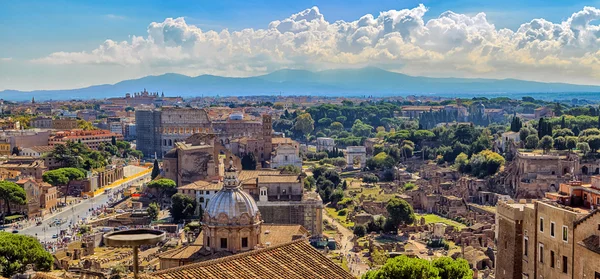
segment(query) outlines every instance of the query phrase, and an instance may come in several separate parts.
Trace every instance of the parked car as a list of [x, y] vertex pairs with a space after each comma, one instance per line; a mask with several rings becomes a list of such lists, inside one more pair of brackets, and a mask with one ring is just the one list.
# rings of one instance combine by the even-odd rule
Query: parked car
[[57, 239], [58, 237], [57, 233], [56, 235], [55, 233], [52, 237], [53, 239]]
[[15, 234], [19, 233], [19, 231], [17, 230], [13, 230], [12, 233]]

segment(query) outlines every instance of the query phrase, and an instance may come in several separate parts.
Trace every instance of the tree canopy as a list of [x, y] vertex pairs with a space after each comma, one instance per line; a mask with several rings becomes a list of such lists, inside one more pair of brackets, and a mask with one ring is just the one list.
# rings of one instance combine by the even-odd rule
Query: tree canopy
[[157, 159], [155, 159], [153, 164], [153, 168], [151, 174], [151, 179], [154, 180], [160, 173], [160, 169], [159, 164]]
[[44, 249], [38, 240], [32, 237], [18, 234], [13, 234], [0, 231], [0, 259], [0, 275], [9, 278], [16, 274], [25, 272], [27, 265], [32, 264], [37, 271], [48, 271], [51, 269], [53, 262], [53, 258], [51, 254]]
[[171, 207], [170, 211], [171, 215], [175, 222], [178, 222], [193, 215], [196, 209], [197, 203], [196, 205], [196, 200], [184, 194], [178, 193], [172, 196], [171, 201]]
[[412, 224], [415, 220], [415, 216], [414, 211], [412, 207], [409, 203], [402, 199], [397, 198], [393, 198], [389, 200], [387, 206], [386, 204], [386, 209], [389, 215], [388, 220], [396, 227], [402, 224]]
[[156, 180], [150, 181], [147, 185], [148, 188], [155, 189], [160, 192], [159, 193], [161, 203], [163, 198], [165, 194], [172, 194], [176, 192], [176, 186], [177, 188], [175, 181], [166, 178], [162, 178]]
[[20, 186], [13, 182], [7, 181], [0, 181], [0, 199], [2, 199], [6, 205], [7, 213], [10, 214], [11, 212], [10, 204], [12, 203], [20, 205], [24, 205], [26, 202], [26, 193], [24, 189]]
[[256, 170], [257, 164], [257, 160], [255, 155], [253, 155], [255, 154], [251, 152], [244, 155], [241, 160], [242, 169], [245, 170]]
[[411, 258], [403, 255], [388, 260], [380, 269], [372, 270], [363, 275], [362, 279], [471, 279], [473, 276], [473, 271], [471, 270], [467, 261], [463, 259], [454, 260], [448, 257], [443, 257], [430, 261], [425, 259]]

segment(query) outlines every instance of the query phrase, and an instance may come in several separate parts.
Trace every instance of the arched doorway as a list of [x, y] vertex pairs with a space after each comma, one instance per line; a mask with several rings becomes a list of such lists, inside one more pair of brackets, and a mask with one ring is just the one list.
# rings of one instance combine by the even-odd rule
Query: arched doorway
[[581, 168], [582, 174], [587, 175], [588, 173], [588, 167], [586, 166], [584, 166]]

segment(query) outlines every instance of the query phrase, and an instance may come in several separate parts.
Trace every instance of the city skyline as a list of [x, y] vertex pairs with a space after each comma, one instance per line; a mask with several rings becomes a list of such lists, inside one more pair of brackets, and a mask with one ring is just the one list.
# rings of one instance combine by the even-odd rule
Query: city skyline
[[303, 69], [312, 71], [373, 66], [396, 72], [419, 76], [481, 78], [514, 78], [537, 81], [600, 85], [600, 28], [597, 21], [600, 17], [598, 1], [553, 1], [552, 5], [539, 0], [522, 3], [515, 1], [493, 1], [483, 4], [470, 1], [459, 1], [451, 4], [438, 1], [412, 1], [367, 3], [352, 1], [346, 4], [303, 1], [285, 4], [265, 1], [250, 4], [234, 1], [219, 3], [180, 2], [167, 5], [158, 1], [118, 3], [109, 1], [95, 4], [65, 1], [50, 3], [24, 1], [16, 3], [4, 3], [7, 7], [1, 11], [0, 33], [5, 34], [5, 43], [0, 48], [0, 90], [10, 89], [27, 90], [78, 88], [98, 84], [115, 83], [123, 80], [167, 73], [177, 73], [193, 76], [208, 74], [243, 77], [260, 75], [282, 69]]

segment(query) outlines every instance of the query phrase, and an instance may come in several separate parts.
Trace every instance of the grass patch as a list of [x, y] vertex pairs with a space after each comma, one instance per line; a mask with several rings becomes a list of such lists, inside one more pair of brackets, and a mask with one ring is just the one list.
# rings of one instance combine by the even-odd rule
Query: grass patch
[[9, 216], [6, 216], [4, 219], [7, 221], [11, 221], [22, 218], [25, 216], [23, 215], [13, 215]]
[[362, 193], [357, 194], [357, 196], [360, 196], [361, 194], [365, 196], [365, 198], [369, 197], [369, 195], [377, 201], [388, 201], [393, 198], [396, 194], [391, 194], [379, 193], [381, 192], [381, 188], [377, 186], [376, 187], [370, 188], [363, 188]]
[[[332, 261], [341, 266], [344, 270], [349, 271], [350, 271], [346, 258], [344, 255], [340, 255], [339, 253], [332, 253], [329, 257], [333, 260]], [[341, 258], [341, 260], [337, 259], [340, 258]]]
[[353, 227], [355, 223], [348, 220], [347, 219], [347, 215], [341, 216], [340, 216], [338, 211], [335, 210], [337, 209], [330, 207], [325, 207], [326, 211], [329, 216], [336, 220], [342, 225], [347, 228]]
[[463, 224], [450, 219], [445, 218], [434, 214], [416, 214], [417, 222], [419, 222], [421, 217], [425, 218], [425, 222], [428, 224], [431, 223], [443, 223], [447, 225], [452, 226], [460, 230], [467, 227]]

